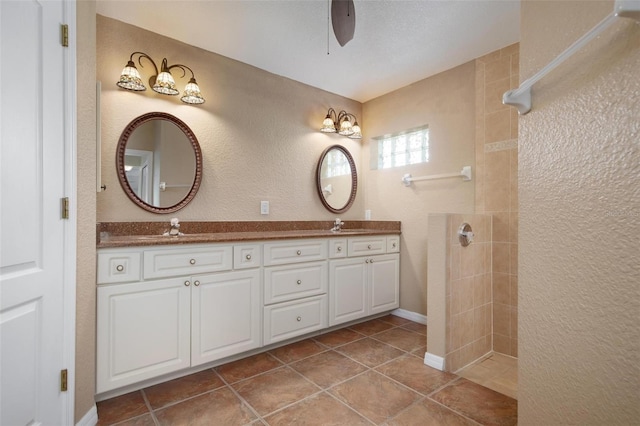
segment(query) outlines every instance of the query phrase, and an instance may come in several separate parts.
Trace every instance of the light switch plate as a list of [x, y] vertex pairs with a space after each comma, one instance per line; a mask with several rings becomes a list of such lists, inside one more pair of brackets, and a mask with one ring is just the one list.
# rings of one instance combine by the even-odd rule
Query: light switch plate
[[268, 215], [269, 213], [269, 201], [261, 201], [260, 206], [260, 211], [262, 215]]

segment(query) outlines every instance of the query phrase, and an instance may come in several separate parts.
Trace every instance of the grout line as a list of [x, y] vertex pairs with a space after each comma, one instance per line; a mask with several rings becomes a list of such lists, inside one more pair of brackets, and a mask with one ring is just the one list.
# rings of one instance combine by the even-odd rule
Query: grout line
[[[225, 385], [240, 401], [244, 405], [255, 415], [257, 420], [260, 420], [263, 424], [267, 424], [266, 423], [254, 407], [245, 400], [230, 383], [228, 383], [222, 375], [218, 371], [214, 369], [215, 373], [218, 375]], [[251, 423], [256, 422], [253, 419]], [[271, 369], [267, 371], [272, 371]], [[234, 383], [239, 383], [238, 381]], [[276, 368], [282, 368], [278, 367]], [[256, 376], [251, 376], [254, 377]]]
[[143, 388], [139, 391], [142, 393], [143, 399], [151, 416], [153, 421], [156, 426], [160, 426], [160, 424], [155, 415], [152, 408], [149, 400]]

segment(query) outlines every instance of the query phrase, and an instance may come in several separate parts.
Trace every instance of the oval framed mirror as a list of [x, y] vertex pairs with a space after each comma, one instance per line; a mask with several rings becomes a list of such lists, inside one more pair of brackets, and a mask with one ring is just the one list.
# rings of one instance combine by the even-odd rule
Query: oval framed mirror
[[348, 210], [355, 200], [357, 189], [357, 174], [355, 164], [351, 155], [347, 149], [339, 145], [333, 145], [324, 150], [317, 165], [316, 180], [317, 190], [321, 201], [328, 210], [334, 213], [342, 213]]
[[201, 184], [203, 167], [201, 148], [195, 135], [185, 123], [173, 115], [160, 112], [152, 112], [137, 117], [128, 124], [120, 136], [116, 152], [116, 169], [121, 186], [129, 198], [137, 205], [145, 210], [155, 213], [170, 213], [182, 209], [194, 198]]

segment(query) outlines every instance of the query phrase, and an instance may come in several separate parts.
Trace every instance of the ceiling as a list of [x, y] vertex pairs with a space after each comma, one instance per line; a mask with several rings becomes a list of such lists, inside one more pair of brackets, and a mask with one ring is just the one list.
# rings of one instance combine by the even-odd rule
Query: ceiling
[[518, 0], [489, 1], [483, 0], [355, 0], [356, 24], [354, 39], [341, 48], [329, 27], [329, 0], [97, 0], [97, 13], [143, 28], [330, 92], [363, 102], [469, 61], [485, 54], [519, 41], [520, 4]]

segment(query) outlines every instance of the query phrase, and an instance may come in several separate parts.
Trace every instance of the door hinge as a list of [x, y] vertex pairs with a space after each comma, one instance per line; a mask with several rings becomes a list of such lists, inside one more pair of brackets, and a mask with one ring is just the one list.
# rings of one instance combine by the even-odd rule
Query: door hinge
[[67, 47], [69, 46], [69, 29], [68, 24], [61, 24], [61, 42], [62, 46]]
[[69, 197], [65, 197], [61, 199], [61, 213], [62, 219], [69, 219]]
[[60, 385], [60, 390], [65, 393], [68, 389], [68, 370], [64, 368], [61, 372]]

